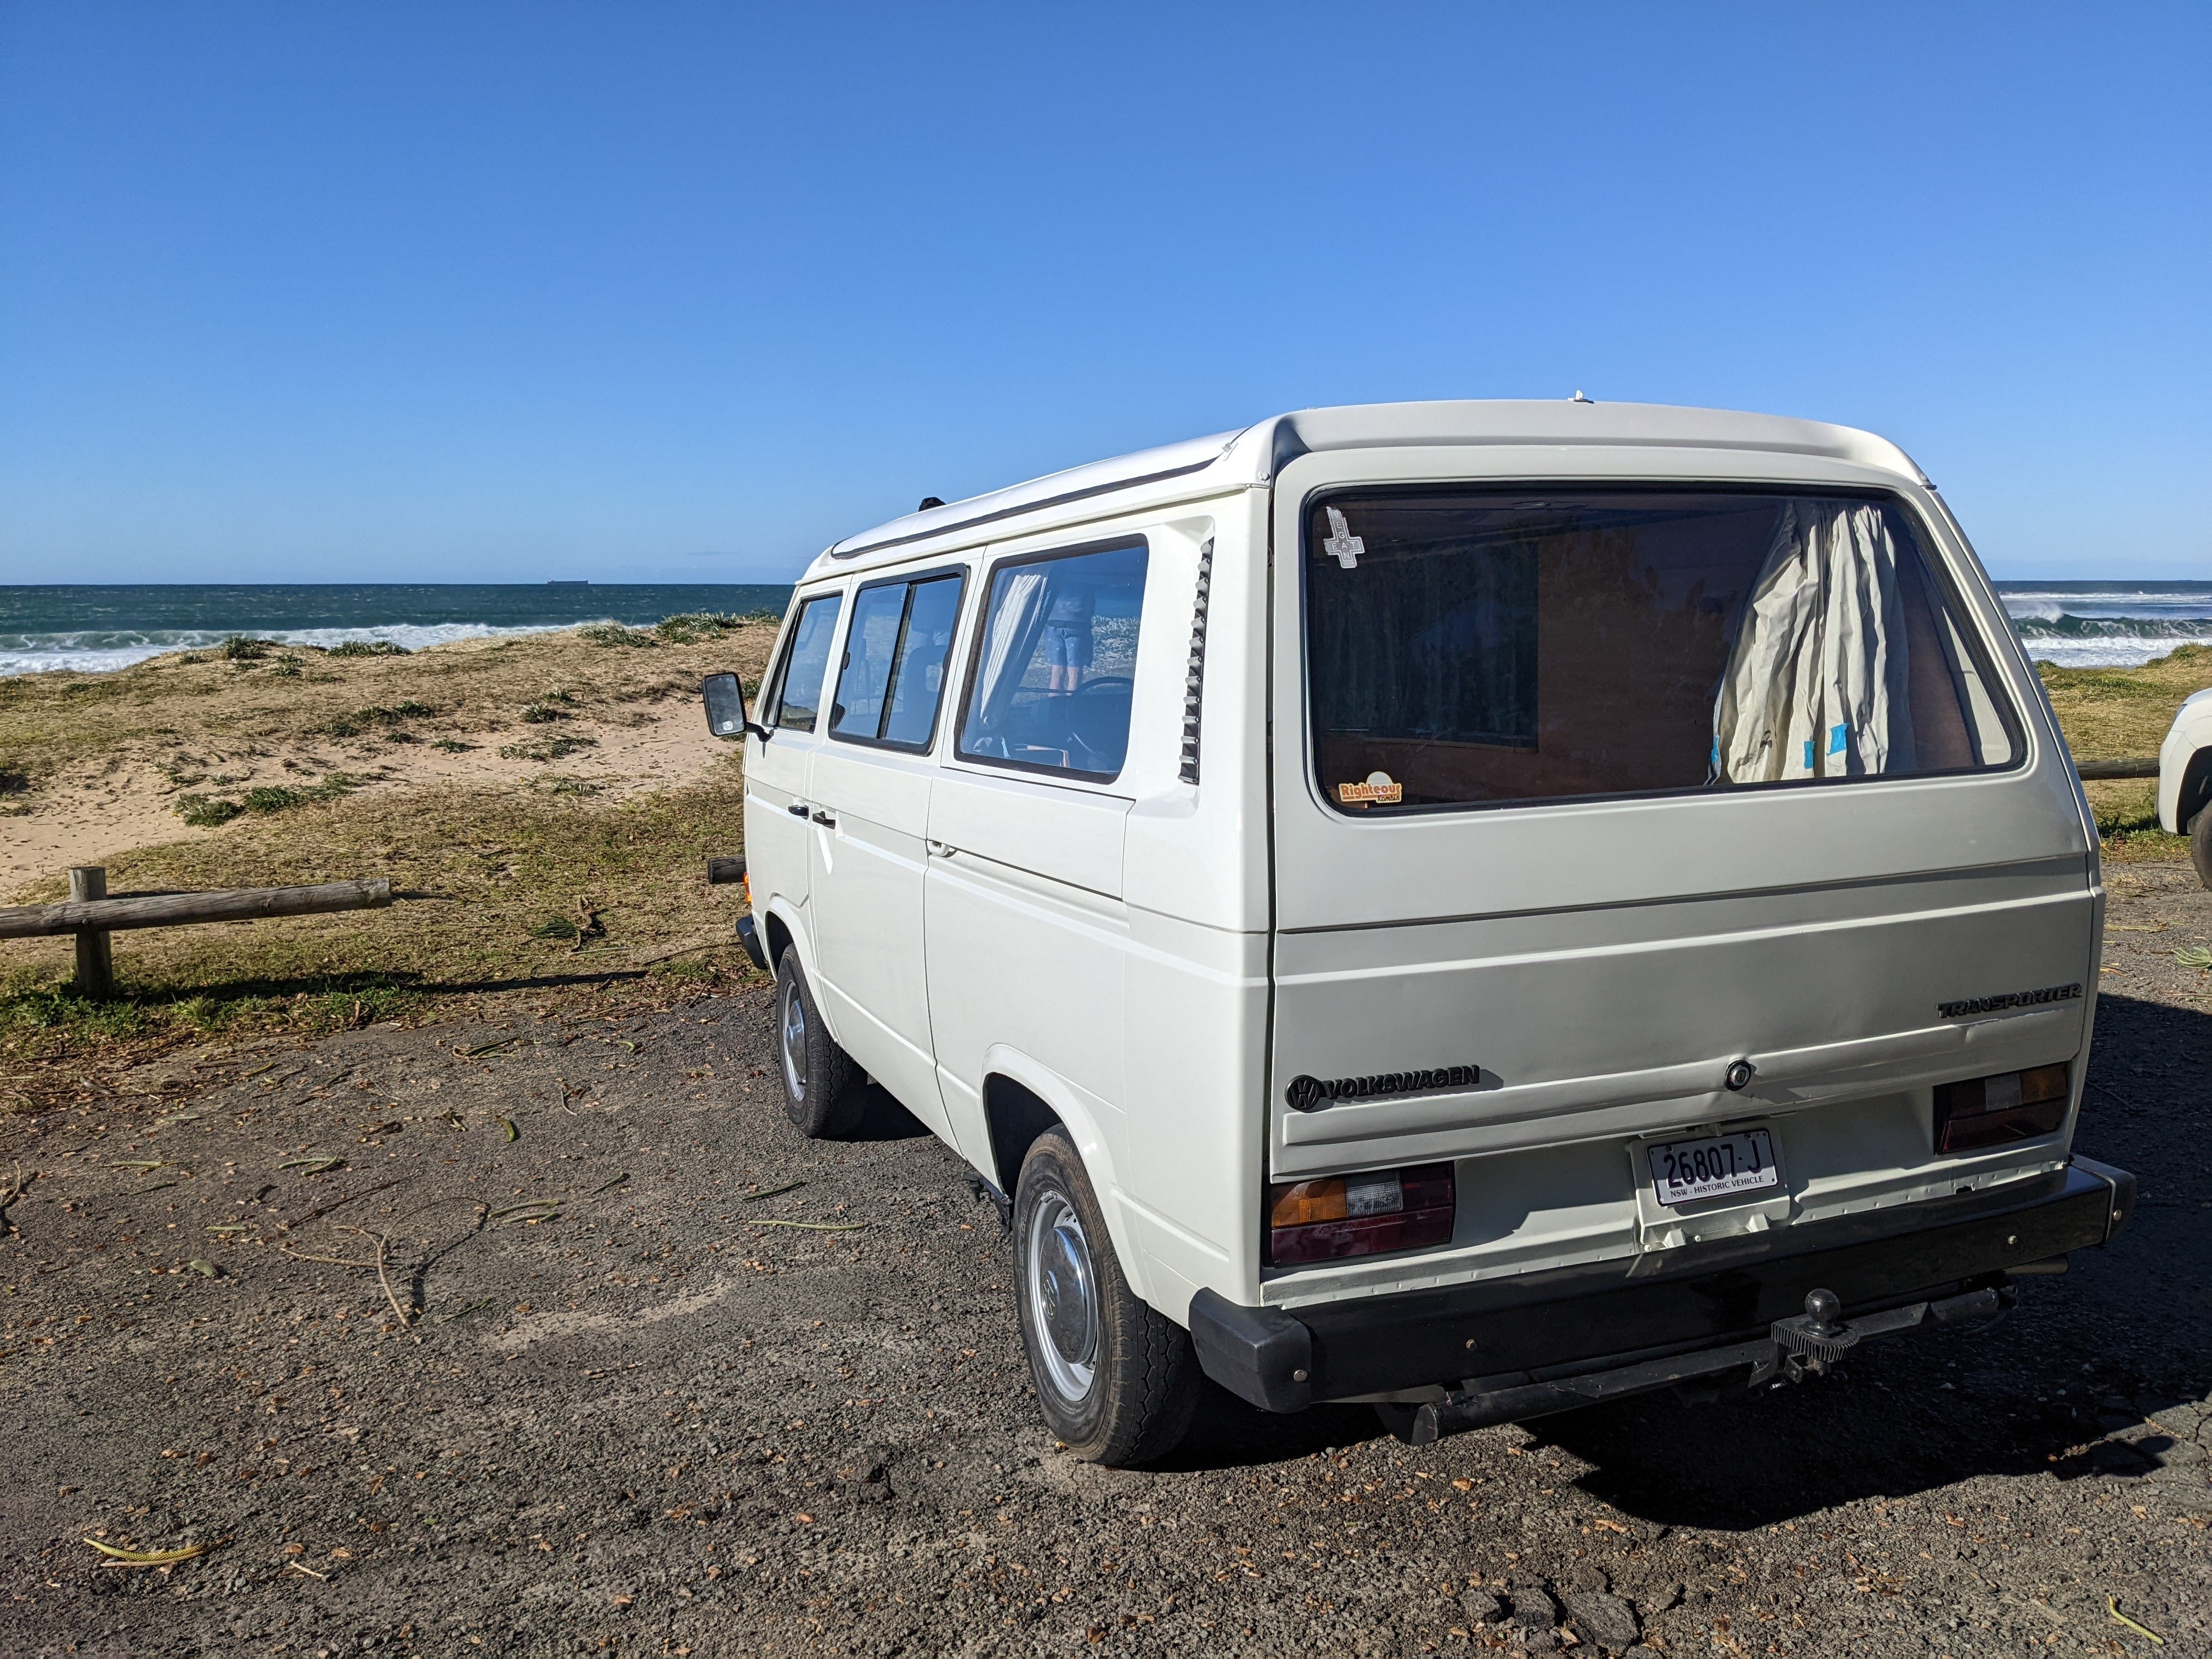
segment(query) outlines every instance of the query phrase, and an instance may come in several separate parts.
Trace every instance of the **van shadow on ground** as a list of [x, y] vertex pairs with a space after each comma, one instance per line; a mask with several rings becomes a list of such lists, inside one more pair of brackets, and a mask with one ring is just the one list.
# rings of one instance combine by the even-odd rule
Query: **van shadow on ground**
[[[2067, 1276], [2026, 1282], [2020, 1308], [1996, 1326], [1871, 1343], [1838, 1376], [1759, 1396], [1735, 1395], [1704, 1405], [1659, 1394], [1529, 1421], [1537, 1438], [1590, 1466], [1578, 1486], [1623, 1511], [1656, 1523], [1730, 1528], [1771, 1525], [1860, 1498], [1923, 1492], [1981, 1476], [2142, 1477], [2168, 1443], [2157, 1434], [2107, 1440], [2163, 1407], [2212, 1394], [2212, 1182], [2199, 1133], [2212, 1109], [2212, 1015], [2167, 1004], [2109, 995], [2100, 1000], [2089, 1092], [2075, 1144], [2084, 1153], [2136, 1171], [2142, 1184], [2137, 1214], [2112, 1248], [2078, 1253]], [[1376, 1437], [1377, 1422], [1366, 1407], [1322, 1407], [1297, 1417], [1271, 1417], [1211, 1389], [1192, 1434], [1165, 1468], [1224, 1468], [1281, 1460]]]

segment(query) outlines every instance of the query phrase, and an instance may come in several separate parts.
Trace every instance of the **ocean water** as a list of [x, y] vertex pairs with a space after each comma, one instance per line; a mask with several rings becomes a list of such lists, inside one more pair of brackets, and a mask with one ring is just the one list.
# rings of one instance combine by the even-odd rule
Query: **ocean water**
[[[411, 649], [447, 641], [548, 630], [605, 620], [641, 626], [684, 611], [782, 611], [791, 588], [763, 585], [391, 585], [0, 586], [0, 676], [55, 670], [108, 672], [167, 651], [214, 646], [234, 633], [328, 647], [351, 640], [386, 640]], [[2212, 581], [2000, 581], [2000, 596], [2031, 656], [2066, 666], [2139, 665], [2187, 642], [2212, 644]]]
[[782, 611], [792, 591], [787, 585], [182, 585], [0, 586], [0, 677], [54, 670], [109, 672], [166, 652], [209, 647], [240, 633], [289, 643], [331, 647], [350, 641], [386, 641], [410, 649], [455, 640], [522, 634], [610, 621], [641, 626], [681, 612]]
[[2184, 643], [2212, 644], [2212, 580], [2163, 581], [2000, 581], [1995, 586], [2031, 658], [2069, 667], [2136, 665], [2165, 654]]

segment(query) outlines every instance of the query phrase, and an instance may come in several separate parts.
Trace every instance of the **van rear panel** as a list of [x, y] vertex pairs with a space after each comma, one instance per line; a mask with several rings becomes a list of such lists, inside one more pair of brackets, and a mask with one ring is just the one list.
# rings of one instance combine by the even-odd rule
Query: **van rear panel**
[[[2077, 1094], [2094, 987], [2096, 873], [2070, 766], [1978, 569], [1929, 499], [1864, 469], [1800, 460], [1802, 477], [1764, 478], [1741, 458], [1650, 453], [1643, 465], [1695, 481], [1632, 477], [1637, 458], [1612, 454], [1595, 478], [1560, 451], [1543, 460], [1560, 476], [1497, 479], [1498, 453], [1437, 449], [1306, 455], [1283, 470], [1275, 507], [1275, 978], [1266, 1161], [1270, 1182], [1451, 1164], [1458, 1196], [1449, 1245], [1318, 1265], [1262, 1263], [1263, 1299], [1284, 1304], [1596, 1260], [1881, 1206], [2057, 1167], [2070, 1130], [1950, 1155], [1936, 1151], [1936, 1085], [2058, 1063]], [[1759, 1132], [1771, 1185], [1669, 1205], [1651, 1174], [1654, 1146]]]

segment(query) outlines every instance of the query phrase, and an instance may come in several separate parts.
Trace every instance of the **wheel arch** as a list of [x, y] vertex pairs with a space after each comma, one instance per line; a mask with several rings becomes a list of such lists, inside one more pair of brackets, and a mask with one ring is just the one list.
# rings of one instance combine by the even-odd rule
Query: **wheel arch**
[[791, 925], [778, 909], [772, 908], [762, 921], [762, 934], [771, 974], [783, 954], [793, 943], [794, 933]]
[[1055, 1127], [1064, 1132], [1074, 1147], [1097, 1200], [1122, 1271], [1139, 1296], [1148, 1298], [1145, 1260], [1122, 1216], [1112, 1148], [1102, 1121], [1104, 1113], [1089, 1101], [1084, 1091], [1018, 1051], [995, 1045], [986, 1054], [981, 1102], [990, 1143], [991, 1168], [986, 1172], [1006, 1197], [1012, 1197], [1024, 1159], [1037, 1136]]
[[2173, 833], [2185, 835], [2191, 833], [2196, 817], [2212, 805], [2212, 744], [2197, 748], [2184, 764], [2176, 792], [2172, 817]]

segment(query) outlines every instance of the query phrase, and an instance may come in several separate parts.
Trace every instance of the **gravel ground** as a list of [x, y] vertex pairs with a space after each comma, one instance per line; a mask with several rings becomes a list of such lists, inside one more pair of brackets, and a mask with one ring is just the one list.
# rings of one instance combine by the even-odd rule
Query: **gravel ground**
[[[776, 1109], [765, 988], [628, 1022], [362, 1030], [317, 1043], [178, 1060], [95, 1106], [0, 1124], [27, 1182], [0, 1244], [0, 1507], [9, 1654], [169, 1655], [1392, 1654], [1557, 1648], [1705, 1655], [2156, 1652], [2109, 1604], [2187, 1656], [2212, 1643], [2212, 1567], [2208, 1566], [2212, 1164], [2200, 1139], [2212, 1087], [2212, 976], [2173, 964], [2171, 948], [2212, 933], [2212, 896], [2165, 865], [2118, 869], [2083, 1147], [2142, 1176], [2141, 1211], [2120, 1245], [2038, 1283], [2005, 1324], [1873, 1346], [1836, 1380], [1705, 1406], [1657, 1396], [1405, 1448], [1358, 1407], [1270, 1419], [1217, 1394], [1170, 1465], [1144, 1473], [1100, 1470], [1060, 1452], [1036, 1418], [1015, 1328], [1008, 1249], [948, 1154], [885, 1100], [854, 1143], [805, 1143]], [[173, 1566], [104, 1567], [87, 1536], [121, 1548], [213, 1547]]]

